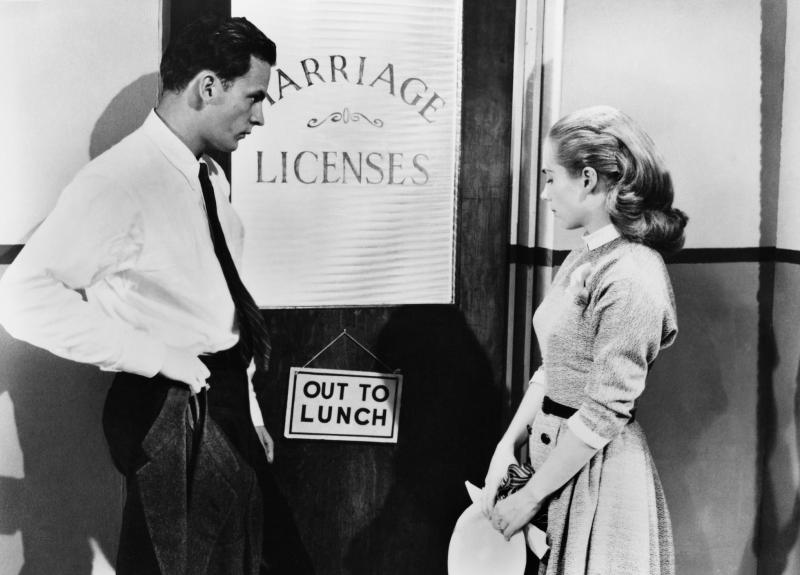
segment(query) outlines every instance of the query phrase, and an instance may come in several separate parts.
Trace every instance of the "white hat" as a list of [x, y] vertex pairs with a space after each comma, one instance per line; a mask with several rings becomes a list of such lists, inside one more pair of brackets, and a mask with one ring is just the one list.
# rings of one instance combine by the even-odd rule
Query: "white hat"
[[508, 542], [503, 535], [492, 526], [490, 520], [483, 515], [479, 499], [475, 495], [473, 490], [481, 491], [467, 483], [467, 487], [474, 502], [459, 517], [450, 540], [448, 556], [448, 575], [523, 575], [526, 563], [526, 542], [522, 531], [517, 532]]

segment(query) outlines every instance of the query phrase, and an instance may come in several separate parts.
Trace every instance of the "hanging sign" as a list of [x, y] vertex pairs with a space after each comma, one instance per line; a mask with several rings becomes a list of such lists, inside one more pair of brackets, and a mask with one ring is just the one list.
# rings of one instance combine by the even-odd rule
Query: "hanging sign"
[[278, 57], [263, 106], [264, 126], [242, 141], [232, 157], [232, 201], [246, 228], [243, 268], [246, 283], [260, 307], [327, 307], [444, 303], [453, 302], [456, 193], [460, 116], [461, 1], [457, 0], [430, 0], [413, 3], [397, 0], [232, 0], [232, 14], [247, 17], [276, 42]]
[[293, 367], [290, 372], [290, 381], [284, 432], [285, 437], [292, 438], [393, 443], [397, 443], [402, 383], [402, 375], [360, 371], [352, 371]]

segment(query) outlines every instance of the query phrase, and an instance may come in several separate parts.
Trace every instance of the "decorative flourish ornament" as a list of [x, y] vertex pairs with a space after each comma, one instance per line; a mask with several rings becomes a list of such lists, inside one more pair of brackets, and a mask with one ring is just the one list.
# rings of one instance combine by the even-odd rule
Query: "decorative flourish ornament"
[[351, 112], [346, 106], [342, 112], [333, 112], [321, 120], [317, 118], [311, 118], [307, 123], [307, 127], [311, 128], [315, 128], [329, 121], [332, 123], [336, 123], [341, 122], [345, 124], [352, 122], [358, 122], [363, 120], [373, 126], [380, 128], [384, 127], [384, 122], [380, 119], [377, 118], [373, 120], [362, 113], [358, 112]]

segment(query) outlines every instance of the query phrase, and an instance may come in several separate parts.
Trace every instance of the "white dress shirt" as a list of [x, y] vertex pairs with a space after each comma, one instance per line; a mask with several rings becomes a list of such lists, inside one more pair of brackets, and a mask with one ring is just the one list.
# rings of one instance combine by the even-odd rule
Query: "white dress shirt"
[[[12, 336], [29, 342], [70, 360], [97, 365], [102, 370], [128, 372], [151, 378], [162, 369], [168, 345], [200, 355], [228, 349], [240, 338], [234, 324], [235, 307], [212, 245], [198, 174], [200, 161], [153, 111], [138, 130], [84, 167], [62, 193], [54, 209], [0, 280], [0, 322]], [[229, 203], [229, 184], [218, 164], [204, 157], [216, 195], [219, 218], [234, 261], [240, 265], [243, 242], [243, 226]], [[251, 390], [251, 411], [256, 425], [263, 425]]]

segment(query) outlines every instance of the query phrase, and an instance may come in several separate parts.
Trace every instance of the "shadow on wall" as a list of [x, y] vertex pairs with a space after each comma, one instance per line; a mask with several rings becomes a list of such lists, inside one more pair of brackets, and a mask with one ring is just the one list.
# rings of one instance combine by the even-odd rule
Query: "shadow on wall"
[[[759, 572], [781, 574], [786, 573], [791, 553], [795, 550], [800, 532], [800, 495], [793, 486], [795, 480], [792, 476], [790, 466], [784, 463], [779, 468], [787, 477], [771, 471], [776, 466], [766, 467], [762, 487], [761, 509], [759, 543], [756, 549], [759, 557]], [[778, 411], [774, 393], [764, 400], [770, 402], [763, 407], [769, 410], [769, 414], [764, 414], [764, 421], [760, 428], [762, 434], [761, 443], [766, 450], [765, 457], [768, 466], [773, 462], [791, 462], [800, 444], [800, 365], [795, 379], [794, 410], [793, 408], [795, 436], [793, 445], [783, 438], [788, 437], [784, 429], [777, 429], [775, 423], [778, 419]], [[781, 523], [786, 514], [779, 509], [778, 505], [785, 505], [785, 494], [794, 492], [795, 496], [788, 521]]]
[[97, 541], [104, 555], [112, 562], [115, 555], [122, 501], [122, 482], [111, 463], [101, 430], [100, 416], [110, 377], [93, 367], [67, 361], [25, 343], [14, 340], [3, 331], [0, 336], [0, 394], [8, 393], [13, 404], [19, 442], [24, 458], [24, 479], [0, 477], [0, 534], [9, 535], [21, 531], [24, 557], [23, 575], [89, 575], [92, 571], [93, 555], [89, 538]]
[[641, 401], [640, 420], [645, 431], [661, 478], [672, 517], [677, 572], [697, 574], [713, 572], [711, 550], [717, 536], [703, 519], [712, 503], [693, 499], [692, 495], [699, 492], [695, 480], [685, 472], [704, 465], [705, 453], [699, 453], [697, 448], [708, 441], [702, 438], [715, 420], [729, 409], [729, 401], [723, 385], [721, 364], [729, 353], [725, 330], [733, 313], [721, 299], [708, 298], [707, 293], [722, 293], [718, 281], [711, 271], [697, 267], [672, 266], [669, 270], [674, 282], [679, 321], [679, 334], [674, 347], [663, 352], [655, 362]]
[[447, 550], [451, 533], [457, 519], [470, 502], [463, 485], [466, 479], [481, 486], [495, 444], [500, 434], [501, 405], [500, 390], [493, 388], [490, 364], [459, 310], [453, 307], [416, 306], [399, 309], [393, 312], [377, 341], [376, 354], [403, 371], [404, 382], [399, 440], [394, 461], [393, 483], [382, 507], [369, 525], [353, 537], [345, 558], [345, 565], [353, 575], [425, 573], [446, 573]]
[[[154, 108], [159, 87], [159, 74], [155, 72], [142, 76], [127, 86], [115, 97], [111, 101], [95, 124], [90, 137], [89, 154], [90, 160], [95, 158], [106, 151], [140, 126], [150, 111]], [[42, 222], [40, 221], [23, 237], [22, 242], [26, 242], [33, 234]]]
[[[113, 564], [116, 552], [123, 498], [123, 482], [110, 460], [101, 427], [102, 408], [111, 377], [94, 367], [70, 362], [12, 338], [4, 331], [0, 331], [0, 394], [8, 393], [13, 404], [18, 437], [24, 460], [24, 479], [0, 477], [0, 534], [9, 535], [21, 531], [24, 557], [21, 575], [91, 575], [94, 557], [93, 544]], [[158, 88], [158, 73], [151, 73], [138, 78], [113, 98], [96, 123], [91, 135], [89, 154], [94, 158], [118, 142], [141, 124], [153, 106]]]
[[94, 159], [117, 143], [123, 138], [138, 128], [156, 104], [159, 87], [159, 75], [156, 71], [142, 76], [128, 85], [115, 97], [110, 102], [96, 123], [91, 135], [89, 152], [90, 158]]

